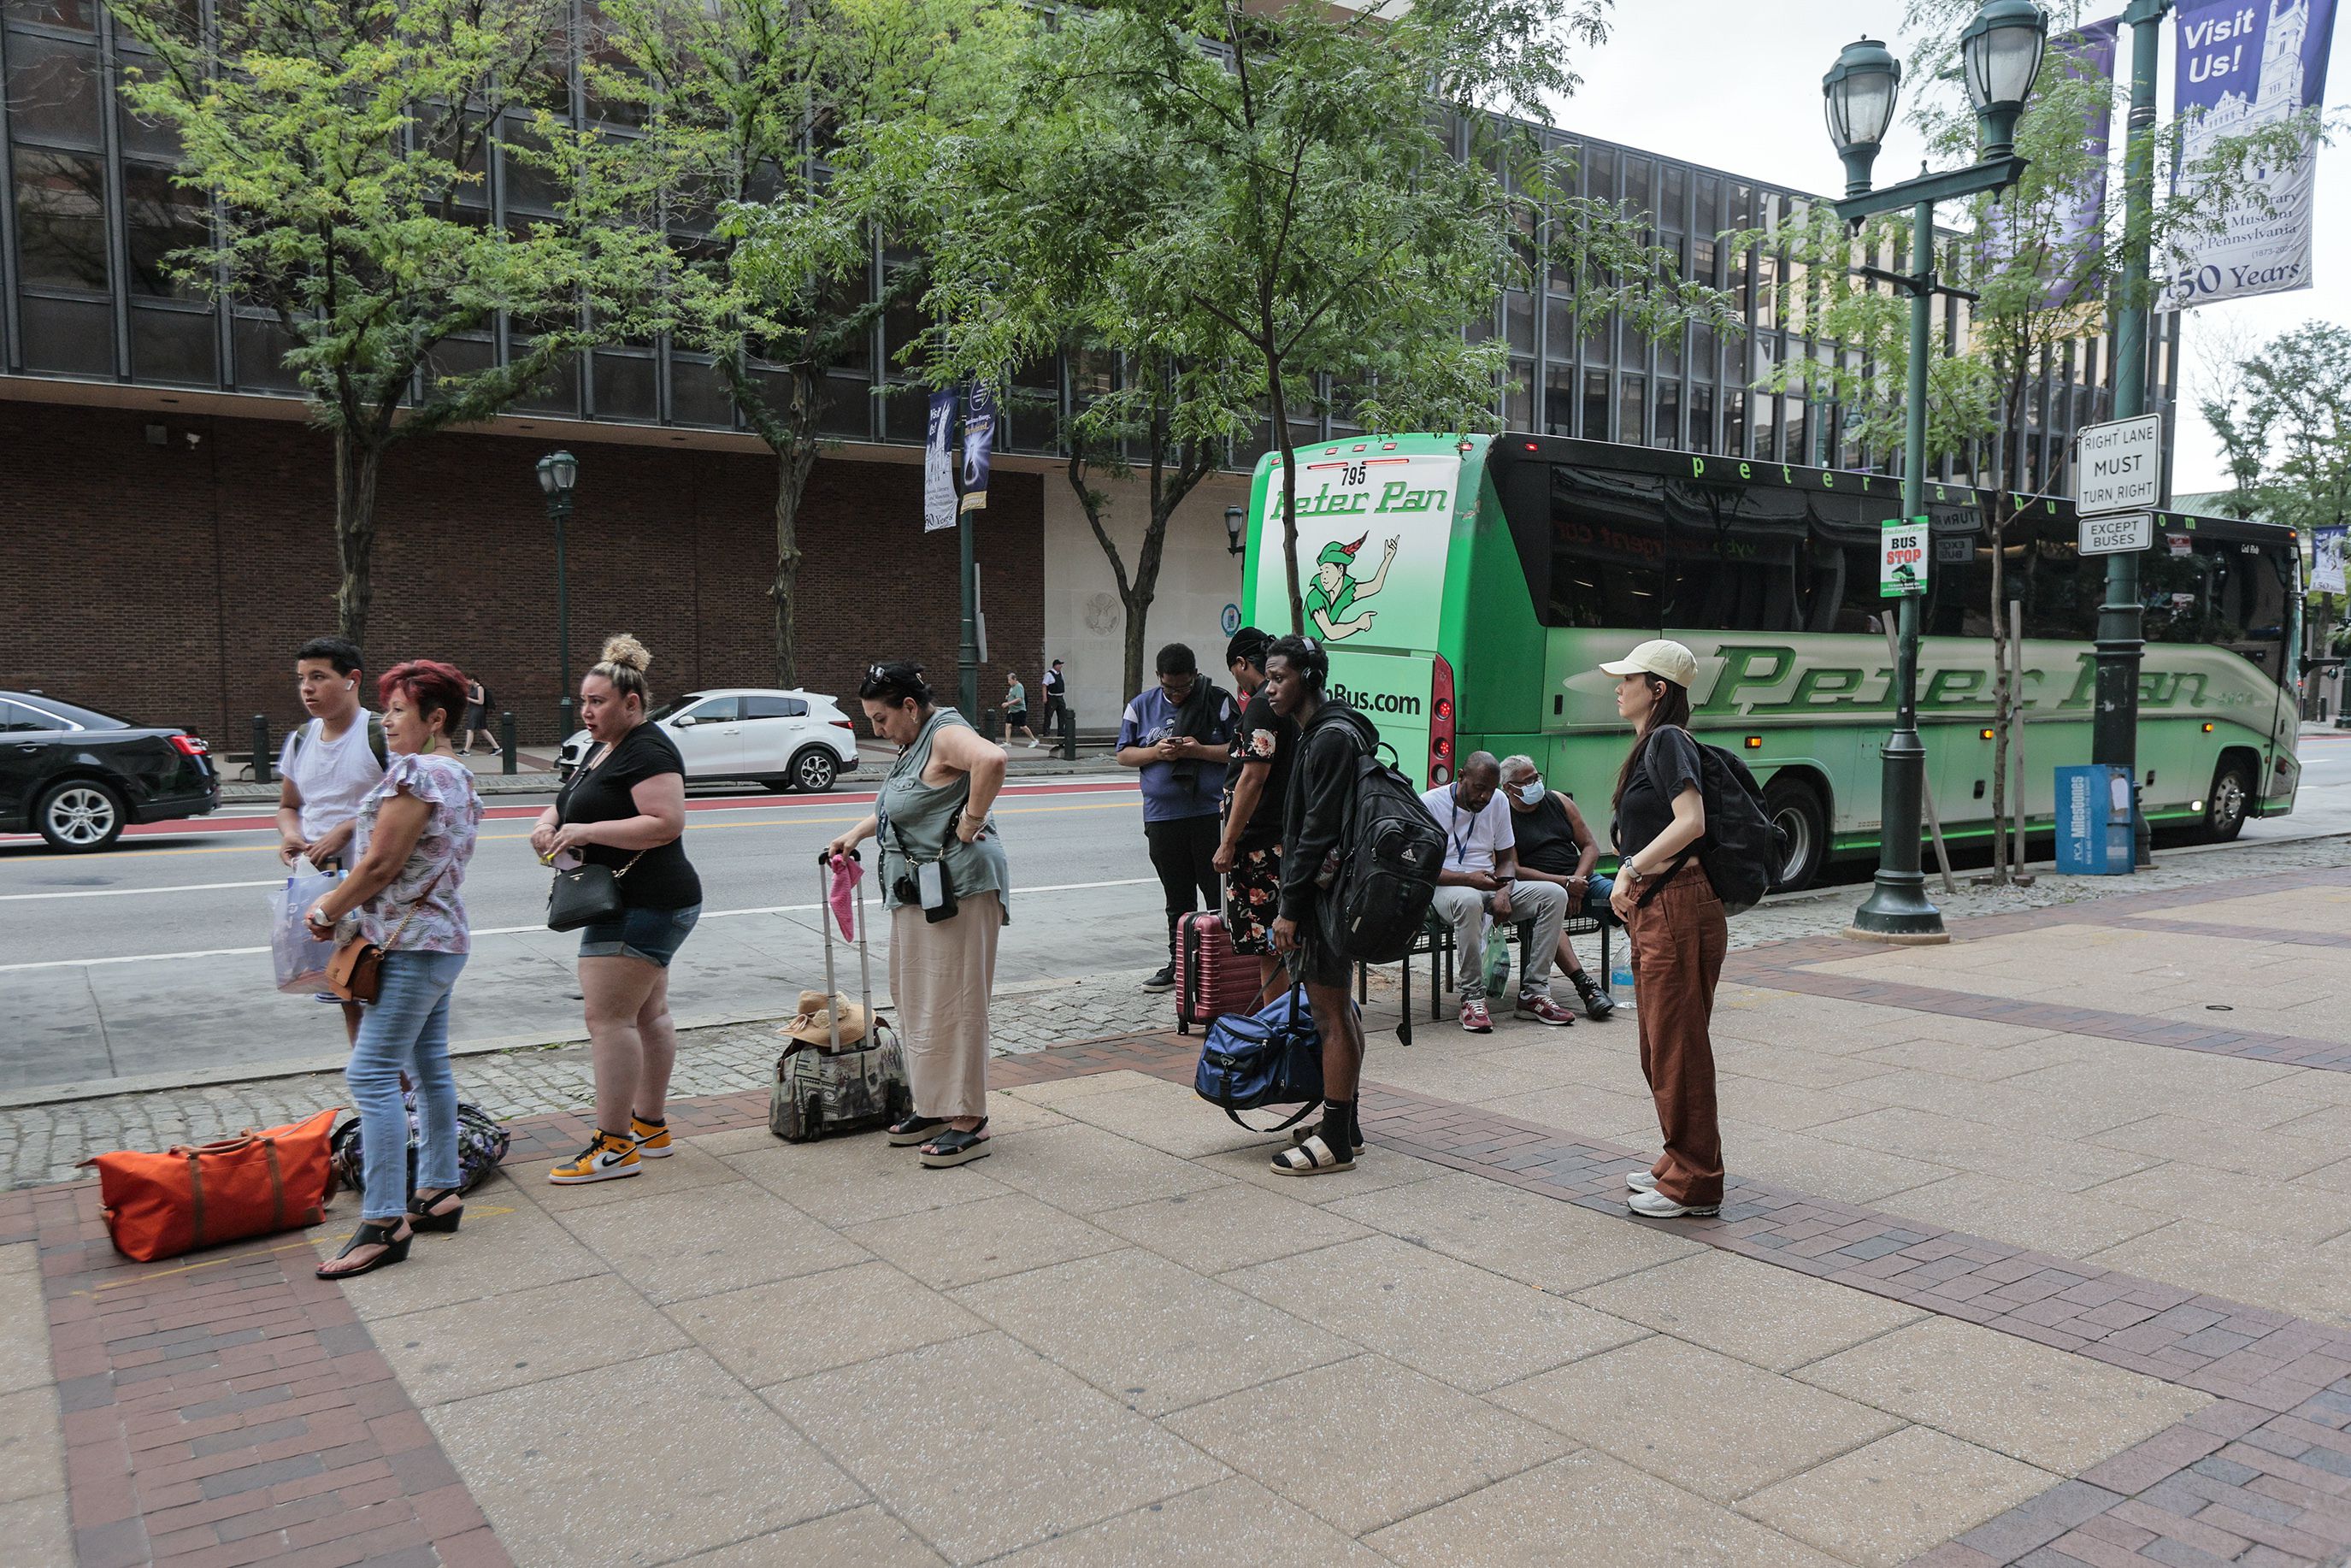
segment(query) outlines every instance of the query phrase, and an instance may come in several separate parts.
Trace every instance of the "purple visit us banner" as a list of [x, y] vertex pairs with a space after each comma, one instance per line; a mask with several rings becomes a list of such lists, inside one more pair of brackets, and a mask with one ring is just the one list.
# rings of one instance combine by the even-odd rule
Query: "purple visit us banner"
[[2054, 212], [2023, 209], [2011, 203], [1996, 205], [1984, 233], [1983, 254], [1988, 269], [2004, 271], [2028, 260], [2048, 279], [2043, 308], [2061, 307], [2094, 277], [2103, 239], [2103, 215], [2107, 192], [2107, 160], [2112, 121], [2113, 78], [2120, 17], [2087, 24], [2052, 41], [2046, 78], [2060, 69], [2096, 84], [2099, 107], [2086, 118], [2083, 131], [2091, 159], [2083, 185], [2069, 193]]
[[[2184, 0], [2177, 14], [2177, 111], [2186, 120], [2181, 168], [2190, 170], [2223, 138], [2242, 135], [2290, 120], [2323, 99], [2335, 0]], [[2311, 287], [2316, 146], [2307, 139], [2299, 158], [2256, 172], [2272, 210], [2241, 200], [2228, 204], [2224, 228], [2174, 247], [2159, 308], [2172, 309]]]

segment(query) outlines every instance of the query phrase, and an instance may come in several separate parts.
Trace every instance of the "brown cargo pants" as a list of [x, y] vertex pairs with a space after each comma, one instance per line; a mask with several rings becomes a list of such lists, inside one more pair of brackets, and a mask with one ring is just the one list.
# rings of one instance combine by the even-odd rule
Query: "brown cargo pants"
[[1659, 1191], [1680, 1205], [1715, 1207], [1722, 1201], [1724, 1177], [1709, 1025], [1714, 995], [1727, 949], [1727, 918], [1701, 868], [1693, 861], [1671, 875], [1626, 922], [1635, 973], [1637, 1027], [1643, 1072], [1653, 1092], [1663, 1138], [1663, 1153], [1652, 1168]]

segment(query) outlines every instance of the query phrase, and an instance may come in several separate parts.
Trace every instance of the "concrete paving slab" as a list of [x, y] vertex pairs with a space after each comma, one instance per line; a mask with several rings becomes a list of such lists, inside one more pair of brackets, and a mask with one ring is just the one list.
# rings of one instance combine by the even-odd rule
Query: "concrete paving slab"
[[[467, 1216], [461, 1235], [495, 1250], [496, 1266], [487, 1268], [477, 1247], [417, 1247], [406, 1263], [344, 1281], [341, 1287], [363, 1322], [475, 1300], [501, 1298], [561, 1281], [580, 1280], [608, 1271], [604, 1262], [503, 1177], [493, 1177], [467, 1197]], [[357, 1221], [355, 1212], [307, 1233], [322, 1260], [340, 1251]]]
[[987, 1322], [890, 1264], [875, 1260], [673, 1303], [666, 1316], [747, 1385], [758, 1388], [986, 1330]]
[[970, 1562], [1032, 1544], [1225, 1478], [1226, 1467], [1000, 1333], [987, 1333], [812, 1375], [768, 1390], [767, 1398], [867, 1487], [877, 1500], [952, 1561]]
[[684, 1556], [864, 1502], [860, 1487], [699, 1349], [690, 1348], [434, 1406], [425, 1419], [518, 1565], [632, 1568], [653, 1556]]
[[2208, 1406], [2211, 1396], [1956, 1320], [1936, 1316], [1795, 1371], [1799, 1379], [2049, 1470], [2072, 1476]]
[[1233, 1564], [1299, 1562], [1348, 1568], [1382, 1568], [1388, 1561], [1253, 1481], [1239, 1477], [1193, 1490], [1000, 1559], [1003, 1568], [1098, 1568], [1104, 1564], [1148, 1564], [1155, 1568], [1232, 1568]]
[[63, 1496], [66, 1483], [57, 1395], [52, 1387], [43, 1385], [0, 1396], [0, 1503], [11, 1503], [45, 1496]]
[[758, 1536], [681, 1561], [678, 1568], [775, 1568], [783, 1564], [820, 1564], [822, 1568], [944, 1568], [946, 1561], [881, 1508], [868, 1504]]
[[2120, 1177], [2081, 1195], [2084, 1199], [2124, 1205], [2167, 1218], [2199, 1220], [2238, 1231], [2314, 1246], [2351, 1231], [2351, 1204], [2343, 1193], [2316, 1185], [2327, 1172], [2314, 1171], [2294, 1180], [2250, 1183], [2240, 1174], [2182, 1162], [2174, 1162]]
[[1556, 1458], [1572, 1445], [1544, 1427], [1459, 1392], [1381, 1355], [1364, 1355], [1177, 1413], [1162, 1422], [1167, 1428], [1348, 1534], [1357, 1535]]
[[[1123, 1244], [1117, 1237], [1022, 1194], [1008, 1193], [968, 1203], [847, 1227], [842, 1234], [933, 1288], [945, 1290], [1115, 1249]], [[953, 1180], [969, 1167], [925, 1173], [935, 1179]]]
[[46, 1324], [46, 1312], [37, 1249], [30, 1241], [0, 1245], [0, 1395], [49, 1386], [55, 1382]]
[[1616, 1568], [1833, 1568], [1834, 1558], [1594, 1450], [1584, 1450], [1431, 1509], [1368, 1537], [1366, 1542], [1397, 1563], [1421, 1568], [1476, 1563], [1481, 1568], [1554, 1568], [1562, 1562], [1578, 1561]]
[[1276, 1259], [1298, 1256], [1370, 1234], [1369, 1229], [1337, 1214], [1331, 1206], [1315, 1206], [1249, 1183], [1234, 1182], [1091, 1215], [1090, 1222], [1196, 1272], [1210, 1276]]
[[688, 1336], [650, 1305], [632, 1285], [613, 1276], [601, 1275], [376, 1320], [372, 1332], [376, 1343], [419, 1406], [439, 1404], [686, 1347]]
[[1690, 1256], [1575, 1292], [1575, 1299], [1600, 1311], [1676, 1336], [1767, 1370], [1782, 1373], [1926, 1318], [1926, 1312], [1868, 1293], [1804, 1277], [1771, 1265], [1708, 1249]]
[[725, 1154], [726, 1164], [820, 1222], [838, 1228], [1000, 1196], [1010, 1190], [988, 1176], [994, 1159], [945, 1172], [922, 1167], [914, 1149], [893, 1147], [880, 1135], [861, 1135], [794, 1145], [769, 1139], [766, 1145]]
[[633, 1203], [606, 1205], [562, 1215], [561, 1221], [650, 1301], [666, 1304], [866, 1261], [872, 1254], [747, 1180], [649, 1195]]
[[1660, 1333], [1497, 1390], [1492, 1401], [1701, 1496], [1725, 1504], [1888, 1434], [1904, 1425], [1892, 1415]]
[[1338, 1201], [1329, 1210], [1403, 1240], [1562, 1296], [1604, 1281], [1705, 1251], [1701, 1245], [1657, 1229], [1636, 1226], [1463, 1173], [1449, 1172], [1426, 1181]]
[[2067, 1258], [2084, 1258], [2168, 1223], [2172, 1216], [2140, 1207], [2114, 1196], [2144, 1172], [2082, 1192], [2072, 1192], [1966, 1171], [1938, 1181], [1888, 1195], [1877, 1200], [1877, 1207], [1943, 1228], [1997, 1237], [2010, 1242]]
[[1925, 1427], [1912, 1426], [1748, 1497], [1740, 1503], [1740, 1511], [1863, 1568], [1895, 1568], [2061, 1483], [2064, 1478]]
[[1222, 1184], [1228, 1177], [1091, 1124], [1066, 1124], [1008, 1138], [987, 1166], [990, 1178], [1068, 1212], [1081, 1215]]
[[1223, 1277], [1256, 1297], [1468, 1392], [1481, 1392], [1642, 1336], [1647, 1331], [1531, 1286], [1389, 1237], [1376, 1236], [1296, 1259], [1276, 1260]]
[[[2245, 1300], [2326, 1322], [2351, 1323], [2351, 1251], [2335, 1243], [2310, 1246], [2258, 1235], [2205, 1220], [2182, 1219], [2116, 1245], [2086, 1260], [2102, 1266], [2147, 1275], [2230, 1299]], [[2258, 1201], [2257, 1193], [2248, 1193], [2247, 1202]]]
[[[962, 1288], [953, 1299], [1016, 1339], [1136, 1411], [1157, 1416], [1353, 1355], [1355, 1345], [1240, 1291], [1202, 1277], [1150, 1252], [1128, 1248]], [[1071, 1312], [1071, 1301], [1085, 1301], [1085, 1311]]]

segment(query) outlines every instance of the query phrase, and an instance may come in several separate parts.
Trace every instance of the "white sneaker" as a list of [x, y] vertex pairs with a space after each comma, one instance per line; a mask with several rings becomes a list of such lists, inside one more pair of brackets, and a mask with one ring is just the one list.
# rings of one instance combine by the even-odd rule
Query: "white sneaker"
[[1652, 1190], [1635, 1194], [1628, 1200], [1627, 1208], [1634, 1214], [1649, 1218], [1707, 1217], [1719, 1214], [1719, 1206], [1686, 1206], [1676, 1202], [1661, 1192]]
[[1645, 1169], [1628, 1172], [1625, 1176], [1625, 1184], [1628, 1189], [1636, 1193], [1654, 1192], [1656, 1186], [1656, 1176]]
[[1043, 743], [1040, 740], [1032, 739], [1029, 744], [1028, 748], [1032, 749], [1039, 748]]

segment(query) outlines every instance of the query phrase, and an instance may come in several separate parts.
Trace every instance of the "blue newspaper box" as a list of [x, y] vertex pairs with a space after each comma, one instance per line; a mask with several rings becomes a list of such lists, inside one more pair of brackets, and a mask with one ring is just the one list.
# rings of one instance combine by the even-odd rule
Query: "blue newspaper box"
[[2119, 875], [2132, 873], [2135, 854], [2131, 811], [2131, 777], [2128, 769], [2109, 765], [2065, 766], [2055, 768], [2055, 865], [2060, 874]]

